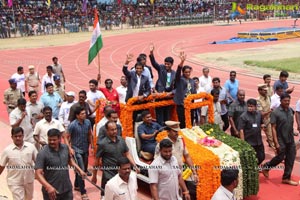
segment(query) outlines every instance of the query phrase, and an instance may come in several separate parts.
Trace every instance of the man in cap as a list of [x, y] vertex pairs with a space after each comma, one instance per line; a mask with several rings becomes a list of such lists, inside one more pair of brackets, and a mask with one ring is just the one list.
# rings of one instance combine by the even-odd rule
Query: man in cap
[[61, 83], [61, 79], [59, 75], [54, 75], [53, 80], [54, 78], [54, 91], [58, 93], [63, 100], [65, 100], [65, 92], [64, 88]]
[[17, 83], [16, 79], [9, 79], [8, 81], [10, 85], [10, 88], [6, 89], [4, 93], [4, 98], [3, 102], [5, 105], [6, 103], [7, 109], [8, 114], [10, 114], [12, 110], [16, 108], [17, 107], [17, 103], [18, 99], [22, 98], [23, 96], [23, 95], [20, 89], [17, 88]]
[[[186, 163], [191, 169], [193, 173], [193, 175], [185, 182], [190, 194], [191, 200], [196, 200], [196, 185], [198, 182], [198, 177], [196, 169], [186, 147], [183, 137], [178, 135], [178, 133], [180, 130], [180, 122], [174, 121], [167, 121], [165, 122], [167, 133], [168, 131], [168, 135], [165, 139], [171, 140], [172, 144], [172, 154], [177, 160], [178, 164], [183, 171], [182, 165], [183, 166], [184, 165], [182, 157], [183, 159], [183, 156]], [[155, 153], [155, 158], [159, 156], [160, 149], [158, 144]]]
[[71, 91], [70, 91], [66, 93], [66, 101], [62, 103], [61, 108], [60, 106], [59, 116], [59, 120], [62, 125], [63, 123], [63, 125], [66, 129], [70, 123], [69, 118], [70, 109], [72, 105], [77, 102], [74, 101], [75, 97], [75, 92]]
[[17, 88], [21, 90], [23, 94], [24, 97], [25, 95], [25, 81], [24, 68], [21, 66], [20, 65], [17, 69], [17, 72], [12, 75], [11, 78], [15, 79], [17, 83]]
[[270, 121], [270, 113], [272, 112], [270, 108], [271, 104], [271, 100], [269, 96], [268, 95], [268, 89], [267, 84], [258, 84], [258, 89], [259, 97], [255, 100], [257, 100], [257, 110], [260, 111], [263, 118], [264, 126], [265, 128], [263, 129], [267, 137], [267, 141], [270, 147], [274, 149], [276, 153], [276, 148], [275, 148], [273, 139]]
[[35, 72], [35, 67], [33, 65], [29, 65], [31, 66], [28, 66], [29, 72], [26, 74], [25, 79], [25, 92], [27, 93], [31, 91], [36, 91], [37, 93], [39, 92], [39, 88], [40, 78], [38, 72]]

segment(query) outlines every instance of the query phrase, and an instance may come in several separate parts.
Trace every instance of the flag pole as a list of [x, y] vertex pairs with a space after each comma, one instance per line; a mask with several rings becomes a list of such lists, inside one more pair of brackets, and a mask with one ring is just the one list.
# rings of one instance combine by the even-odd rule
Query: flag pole
[[[98, 53], [98, 68], [99, 80], [100, 85], [101, 83], [101, 72], [100, 57], [100, 50]], [[98, 11], [97, 9], [98, 20], [100, 17], [100, 16]], [[100, 19], [98, 22], [100, 27], [100, 22], [99, 24], [100, 21]]]

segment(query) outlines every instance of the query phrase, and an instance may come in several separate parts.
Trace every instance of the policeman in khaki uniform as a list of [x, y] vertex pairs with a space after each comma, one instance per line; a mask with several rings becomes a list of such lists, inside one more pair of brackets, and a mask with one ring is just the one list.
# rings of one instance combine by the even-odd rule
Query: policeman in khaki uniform
[[273, 139], [271, 126], [270, 121], [270, 113], [272, 112], [270, 108], [271, 102], [270, 98], [268, 95], [268, 88], [266, 84], [258, 84], [258, 88], [259, 96], [256, 100], [257, 100], [257, 110], [262, 112], [261, 113], [263, 118], [263, 121], [265, 126], [264, 131], [267, 137], [267, 141], [270, 147], [276, 150], [275, 147]]
[[17, 107], [17, 103], [18, 99], [23, 98], [23, 95], [20, 89], [17, 89], [17, 83], [16, 79], [9, 79], [8, 81], [10, 85], [10, 88], [6, 89], [4, 93], [4, 98], [3, 103], [6, 104], [7, 108], [7, 110], [8, 114]]
[[29, 65], [28, 67], [29, 71], [26, 75], [25, 78], [25, 92], [28, 93], [31, 91], [36, 91], [38, 95], [39, 92], [39, 90], [40, 78], [38, 72], [35, 72], [35, 67], [33, 65]]
[[[168, 136], [164, 139], [168, 139], [172, 142], [173, 146], [172, 153], [176, 158], [179, 165], [181, 168], [184, 164], [182, 159], [184, 156], [185, 163], [190, 167], [192, 171], [192, 175], [185, 181], [187, 187], [189, 191], [190, 197], [191, 200], [196, 200], [196, 186], [199, 180], [198, 178], [197, 171], [189, 154], [183, 138], [182, 137], [182, 136], [177, 135], [180, 130], [180, 122], [172, 121], [167, 121], [165, 122], [167, 133], [168, 131]], [[156, 147], [155, 152], [155, 158], [159, 156], [159, 143]]]

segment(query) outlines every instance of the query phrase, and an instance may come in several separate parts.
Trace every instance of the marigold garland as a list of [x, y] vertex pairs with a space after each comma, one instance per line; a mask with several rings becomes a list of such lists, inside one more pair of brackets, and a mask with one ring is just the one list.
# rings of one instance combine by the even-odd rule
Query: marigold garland
[[[142, 104], [139, 104], [133, 105], [139, 101], [137, 97], [130, 98], [124, 106], [124, 104], [120, 104], [121, 110], [120, 120], [123, 128], [123, 137], [133, 137], [133, 130], [134, 132], [133, 125], [133, 112], [136, 111], [146, 109], [153, 109], [153, 108], [166, 106], [175, 105], [174, 100], [173, 102], [172, 96], [168, 96], [167, 93], [155, 93], [142, 100], [141, 102], [146, 102]], [[162, 100], [160, 101], [153, 101], [155, 100]], [[173, 118], [172, 118], [172, 120], [177, 120]]]
[[[184, 100], [185, 116], [186, 127], [189, 128], [193, 127], [192, 126], [191, 117], [191, 110], [194, 109], [205, 106], [208, 106], [208, 122], [212, 124], [213, 122], [214, 124], [214, 117], [213, 100], [213, 96], [207, 93], [203, 93], [205, 92], [201, 93], [188, 95]], [[191, 101], [195, 100], [198, 99], [203, 99], [203, 101], [201, 102], [193, 102]]]
[[[197, 195], [197, 200], [210, 200], [214, 193], [220, 185], [220, 172], [217, 166], [220, 166], [220, 161], [219, 157], [209, 150], [205, 148], [200, 145], [195, 143], [183, 135], [181, 131], [179, 131], [179, 135], [183, 137], [191, 158], [192, 159], [198, 174], [199, 182], [196, 189]], [[162, 131], [157, 135], [156, 140], [158, 143], [162, 140], [166, 138], [168, 134], [167, 131]]]

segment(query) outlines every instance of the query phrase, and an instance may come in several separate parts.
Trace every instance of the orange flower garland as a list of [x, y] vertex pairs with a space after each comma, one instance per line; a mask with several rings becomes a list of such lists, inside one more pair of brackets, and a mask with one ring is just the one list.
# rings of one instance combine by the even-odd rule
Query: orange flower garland
[[[205, 93], [199, 93], [197, 94], [193, 94], [189, 95], [184, 99], [185, 117], [186, 126], [187, 128], [191, 128], [192, 127], [191, 120], [191, 110], [194, 109], [199, 108], [204, 106], [208, 106], [208, 122], [210, 123], [214, 123], [214, 116], [213, 103], [213, 99], [212, 95]], [[203, 101], [201, 102], [194, 102], [193, 104], [192, 100], [196, 100], [197, 99], [203, 99]]]
[[[179, 135], [183, 137], [191, 158], [192, 159], [197, 171], [199, 179], [199, 182], [196, 189], [197, 195], [197, 200], [210, 200], [212, 196], [219, 186], [220, 184], [220, 172], [217, 166], [220, 166], [220, 162], [219, 157], [209, 150], [205, 148], [200, 145], [195, 143], [183, 135], [181, 131], [179, 131]], [[158, 143], [162, 140], [166, 138], [168, 134], [167, 131], [162, 131], [157, 135], [156, 140]]]
[[[169, 99], [167, 93], [155, 93], [142, 100], [141, 102], [145, 102], [146, 103], [133, 105], [135, 103], [139, 101], [137, 97], [130, 98], [127, 103], [126, 105], [122, 104], [120, 105], [121, 109], [121, 114], [120, 119], [123, 129], [123, 137], [133, 137], [133, 130], [134, 132], [133, 125], [133, 120], [132, 115], [133, 117], [133, 112], [136, 111], [146, 109], [153, 109], [153, 108], [166, 106], [175, 105], [173, 99]], [[156, 100], [162, 100], [160, 101], [154, 101]]]
[[98, 108], [96, 111], [95, 124], [93, 130], [93, 142], [95, 147], [96, 147], [97, 139], [96, 130], [96, 126], [97, 124], [104, 116], [103, 110], [106, 105], [107, 102], [106, 99], [102, 99], [102, 98], [98, 100], [97, 100], [95, 104], [95, 107], [99, 107]]

